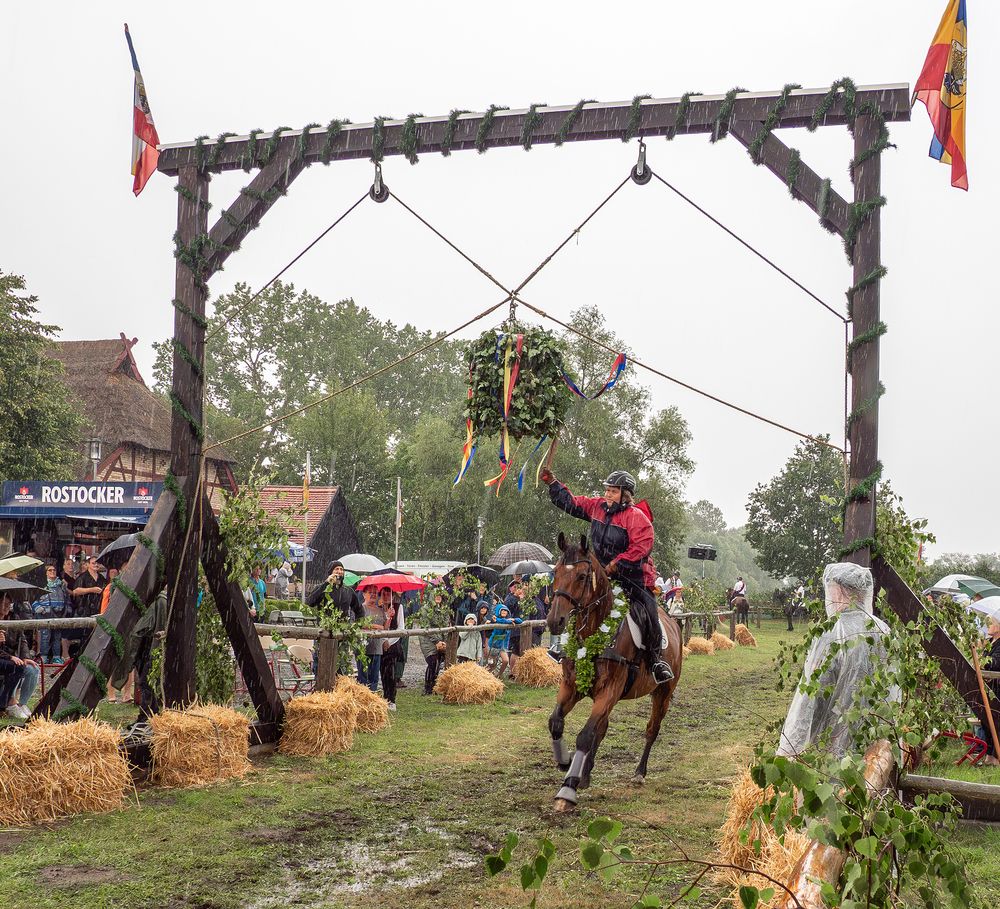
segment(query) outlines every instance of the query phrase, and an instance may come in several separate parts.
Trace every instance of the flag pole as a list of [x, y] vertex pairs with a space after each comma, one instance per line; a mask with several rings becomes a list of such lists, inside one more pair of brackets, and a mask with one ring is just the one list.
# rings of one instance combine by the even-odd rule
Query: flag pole
[[302, 565], [302, 580], [301, 600], [304, 605], [306, 601], [306, 586], [308, 553], [309, 549], [308, 544], [309, 487], [311, 468], [311, 453], [307, 451], [303, 484], [303, 506], [304, 510], [303, 521], [303, 542]]
[[401, 497], [401, 477], [397, 476], [395, 532], [395, 554], [394, 567], [398, 569], [399, 553], [399, 533], [401, 525], [402, 508]]

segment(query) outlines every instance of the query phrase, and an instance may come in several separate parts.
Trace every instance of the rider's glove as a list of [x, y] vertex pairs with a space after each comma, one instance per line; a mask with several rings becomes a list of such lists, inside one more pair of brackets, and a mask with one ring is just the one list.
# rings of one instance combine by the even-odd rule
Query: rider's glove
[[543, 467], [540, 473], [540, 478], [542, 482], [548, 485], [555, 481], [555, 477], [549, 467]]

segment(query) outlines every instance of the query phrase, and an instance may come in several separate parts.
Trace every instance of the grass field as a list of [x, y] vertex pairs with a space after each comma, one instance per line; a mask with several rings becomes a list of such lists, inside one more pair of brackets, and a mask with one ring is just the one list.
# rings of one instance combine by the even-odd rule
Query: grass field
[[[619, 704], [577, 816], [554, 816], [549, 808], [561, 776], [552, 763], [546, 723], [554, 693], [510, 686], [501, 701], [489, 707], [448, 707], [409, 688], [401, 693], [391, 729], [377, 736], [358, 736], [353, 751], [324, 760], [261, 758], [246, 781], [184, 792], [142, 788], [130, 808], [116, 814], [78, 817], [45, 829], [0, 832], [0, 904], [11, 909], [45, 909], [73, 904], [74, 909], [206, 909], [302, 907], [518, 907], [528, 903], [513, 875], [490, 880], [483, 873], [483, 856], [496, 851], [508, 832], [515, 829], [529, 846], [547, 835], [560, 851], [538, 905], [545, 907], [629, 906], [639, 878], [624, 876], [609, 890], [579, 866], [577, 847], [589, 819], [610, 815], [626, 822], [624, 838], [638, 858], [677, 858], [677, 842], [693, 857], [710, 857], [732, 778], [771, 724], [785, 716], [788, 694], [775, 692], [772, 660], [784, 631], [776, 623], [759, 633], [760, 647], [687, 659], [677, 694], [650, 762], [650, 776], [641, 790], [628, 783], [640, 753], [648, 702]], [[1000, 831], [966, 828], [955, 842], [977, 886], [976, 909], [1000, 902]], [[654, 891], [671, 899], [694, 871], [674, 865], [655, 881]], [[697, 907], [717, 906], [726, 893], [706, 882]], [[568, 719], [568, 735], [573, 737], [586, 718], [587, 701]], [[127, 709], [104, 706], [109, 719], [127, 717]]]

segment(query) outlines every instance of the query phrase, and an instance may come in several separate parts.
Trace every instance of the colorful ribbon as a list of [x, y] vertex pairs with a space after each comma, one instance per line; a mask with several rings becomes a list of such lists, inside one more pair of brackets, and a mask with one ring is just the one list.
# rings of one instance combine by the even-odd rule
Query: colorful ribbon
[[[452, 485], [457, 485], [462, 479], [472, 463], [477, 447], [474, 443], [473, 438], [473, 427], [471, 419], [467, 417], [466, 424], [467, 434], [466, 441], [463, 447], [463, 453], [461, 465]], [[472, 368], [470, 363], [470, 377], [468, 393], [468, 399], [471, 399], [473, 395], [472, 386]]]
[[[517, 483], [519, 492], [523, 492], [524, 477], [526, 469], [534, 456], [538, 451], [546, 440], [548, 436], [543, 436], [538, 442], [535, 447], [529, 455], [521, 469], [518, 475]], [[538, 471], [536, 471], [536, 487], [538, 482]], [[539, 464], [539, 472], [542, 463], [541, 461]]]
[[515, 336], [499, 335], [497, 343], [497, 359], [499, 363], [499, 352], [506, 336], [506, 345], [504, 355], [504, 378], [502, 398], [500, 402], [501, 408], [502, 426], [500, 440], [499, 461], [501, 469], [498, 475], [484, 482], [484, 486], [495, 486], [495, 492], [498, 497], [500, 488], [509, 470], [511, 460], [508, 421], [510, 414], [513, 394], [518, 378], [524, 337], [522, 333]]
[[627, 358], [625, 354], [620, 353], [613, 363], [607, 380], [601, 388], [593, 395], [589, 396], [582, 392], [571, 378], [563, 370], [562, 375], [564, 380], [572, 393], [585, 400], [592, 401], [597, 399], [616, 384], [627, 364]]

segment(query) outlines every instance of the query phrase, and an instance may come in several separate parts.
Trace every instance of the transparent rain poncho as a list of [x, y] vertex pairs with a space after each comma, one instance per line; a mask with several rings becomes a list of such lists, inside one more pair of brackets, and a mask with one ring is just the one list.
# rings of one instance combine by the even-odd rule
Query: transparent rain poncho
[[[844, 715], [855, 703], [859, 685], [886, 656], [880, 640], [889, 631], [888, 626], [873, 614], [873, 579], [869, 569], [849, 563], [834, 563], [827, 566], [823, 575], [826, 613], [828, 617], [838, 616], [834, 627], [812, 643], [804, 665], [803, 680], [811, 680], [819, 668], [829, 661], [819, 679], [820, 686], [832, 688], [831, 695], [814, 697], [803, 693], [797, 687], [783, 727], [777, 755], [796, 756], [828, 734], [829, 751], [840, 757], [852, 748], [852, 732]], [[887, 700], [900, 700], [898, 689], [885, 692]], [[834, 644], [846, 645], [835, 649]]]

